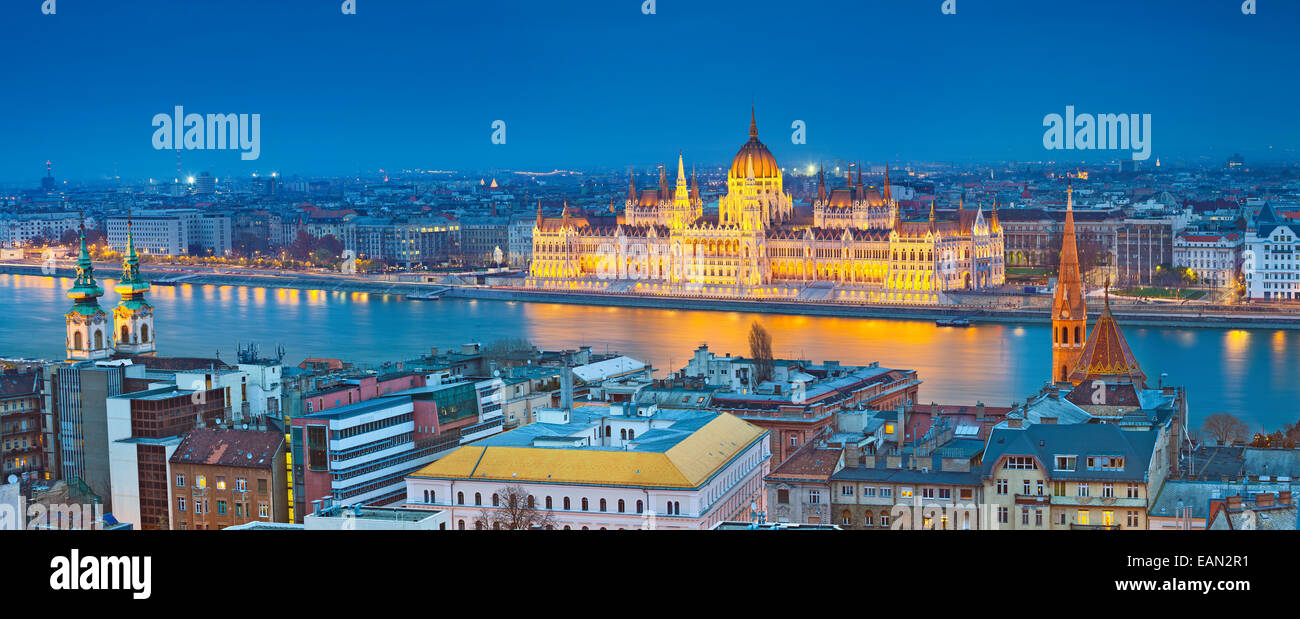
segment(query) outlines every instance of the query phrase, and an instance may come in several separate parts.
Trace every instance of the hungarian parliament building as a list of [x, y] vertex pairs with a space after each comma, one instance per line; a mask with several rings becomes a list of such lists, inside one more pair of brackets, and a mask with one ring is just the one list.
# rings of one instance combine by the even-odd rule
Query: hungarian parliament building
[[668, 186], [666, 171], [661, 171], [659, 187], [639, 189], [632, 178], [622, 212], [615, 224], [597, 225], [566, 207], [559, 218], [543, 218], [539, 207], [533, 238], [533, 258], [526, 284], [533, 289], [677, 296], [843, 301], [914, 304], [943, 304], [948, 291], [975, 290], [1004, 284], [1003, 237], [995, 206], [987, 218], [982, 208], [958, 209], [955, 220], [936, 221], [933, 204], [927, 220], [902, 221], [897, 203], [891, 196], [887, 167], [881, 189], [863, 186], [861, 170], [855, 183], [850, 172], [844, 186], [828, 190], [823, 172], [811, 213], [797, 214], [791, 196], [784, 191], [782, 172], [774, 156], [758, 138], [757, 124], [751, 115], [749, 138], [733, 159], [727, 178], [727, 193], [719, 199], [717, 213], [706, 213], [693, 172], [689, 180], [680, 154], [675, 187]]

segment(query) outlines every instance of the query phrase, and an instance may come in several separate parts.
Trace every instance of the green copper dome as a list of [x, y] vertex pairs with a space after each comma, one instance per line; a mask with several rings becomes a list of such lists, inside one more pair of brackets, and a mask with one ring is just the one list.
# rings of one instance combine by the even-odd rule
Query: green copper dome
[[123, 301], [138, 301], [143, 303], [143, 294], [150, 290], [150, 284], [142, 278], [139, 265], [140, 261], [134, 246], [130, 221], [128, 222], [127, 250], [123, 261], [123, 277], [113, 289], [123, 296]]
[[104, 291], [96, 282], [93, 272], [93, 267], [86, 243], [83, 224], [80, 239], [80, 250], [76, 268], [76, 276], [73, 287], [67, 292], [67, 296], [75, 301], [73, 311], [78, 311], [84, 314], [102, 311], [99, 307], [97, 298], [104, 295]]

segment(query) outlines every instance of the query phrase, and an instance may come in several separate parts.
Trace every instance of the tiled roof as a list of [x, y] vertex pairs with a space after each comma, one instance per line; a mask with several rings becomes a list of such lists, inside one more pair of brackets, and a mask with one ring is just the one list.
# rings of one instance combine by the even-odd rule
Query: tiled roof
[[276, 454], [283, 442], [283, 437], [280, 433], [259, 431], [209, 428], [195, 428], [185, 435], [169, 461], [174, 464], [198, 464], [249, 468], [268, 469], [276, 465]]

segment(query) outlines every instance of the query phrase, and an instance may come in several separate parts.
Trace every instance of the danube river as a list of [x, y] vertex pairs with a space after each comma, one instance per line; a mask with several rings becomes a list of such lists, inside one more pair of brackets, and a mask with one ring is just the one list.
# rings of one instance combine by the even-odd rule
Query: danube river
[[[1050, 373], [1050, 337], [1047, 325], [984, 324], [971, 328], [939, 328], [932, 321], [820, 317], [685, 310], [597, 307], [562, 304], [472, 300], [409, 301], [397, 296], [207, 285], [153, 288], [157, 338], [162, 355], [210, 356], [219, 352], [222, 359], [233, 361], [236, 342], [257, 341], [265, 352], [283, 344], [288, 364], [310, 357], [331, 357], [366, 363], [407, 360], [436, 347], [522, 337], [547, 350], [589, 345], [599, 352], [618, 351], [653, 363], [659, 376], [683, 366], [701, 342], [720, 354], [746, 355], [749, 325], [756, 320], [770, 331], [777, 356], [863, 365], [874, 360], [887, 367], [917, 369], [922, 380], [921, 401], [1006, 406], [1037, 390]], [[1153, 385], [1164, 372], [1170, 382], [1188, 387], [1194, 424], [1213, 412], [1234, 412], [1253, 427], [1277, 428], [1300, 417], [1300, 331], [1127, 327], [1124, 333]], [[63, 315], [71, 304], [64, 294], [72, 280], [0, 274], [0, 307], [5, 308], [0, 340], [0, 357], [60, 358], [63, 354]], [[109, 281], [100, 280], [108, 292], [102, 301], [106, 309], [118, 301]]]

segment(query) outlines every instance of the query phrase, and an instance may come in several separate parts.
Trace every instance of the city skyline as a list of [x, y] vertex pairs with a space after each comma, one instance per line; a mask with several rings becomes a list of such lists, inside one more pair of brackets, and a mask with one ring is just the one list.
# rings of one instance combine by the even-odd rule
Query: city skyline
[[[751, 105], [757, 108], [758, 125], [777, 158], [794, 169], [839, 158], [873, 161], [1129, 161], [1127, 150], [1046, 150], [1043, 119], [1072, 107], [1082, 114], [1150, 114], [1153, 161], [1217, 164], [1238, 151], [1254, 162], [1294, 161], [1300, 137], [1284, 103], [1294, 98], [1296, 44], [1286, 33], [1287, 18], [1300, 15], [1295, 5], [1266, 5], [1258, 15], [1242, 15], [1239, 3], [1157, 3], [1138, 15], [1115, 1], [1079, 12], [1072, 7], [1011, 1], [994, 7], [960, 3], [957, 15], [943, 15], [937, 3], [824, 3], [796, 13], [775, 2], [717, 2], [688, 7], [659, 2], [654, 15], [642, 15], [640, 2], [493, 3], [471, 7], [362, 2], [353, 16], [328, 3], [289, 3], [271, 8], [241, 1], [213, 6], [88, 6], [64, 3], [53, 16], [31, 7], [5, 9], [20, 27], [0, 48], [15, 61], [7, 75], [25, 94], [5, 100], [0, 125], [10, 144], [0, 156], [0, 183], [33, 183], [46, 160], [54, 160], [57, 178], [89, 182], [113, 177], [169, 179], [177, 174], [177, 152], [153, 147], [150, 120], [179, 106], [198, 114], [259, 114], [260, 157], [244, 161], [236, 150], [182, 150], [181, 175], [210, 171], [218, 177], [273, 172], [336, 176], [380, 169], [559, 169], [654, 165], [681, 151], [700, 165], [725, 165], [732, 136], [744, 128]], [[506, 122], [506, 144], [492, 144], [497, 119]], [[804, 122], [806, 144], [791, 143], [795, 120]], [[130, 49], [112, 45], [112, 39], [150, 42]], [[115, 62], [134, 66], [128, 75], [112, 71]], [[176, 23], [203, 23], [203, 28], [176, 28]]]

